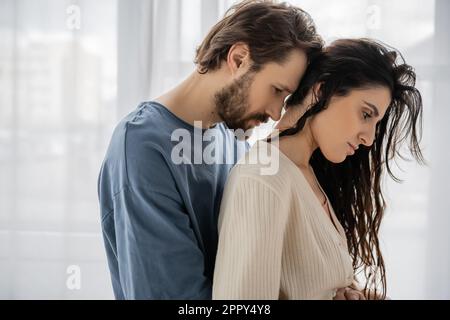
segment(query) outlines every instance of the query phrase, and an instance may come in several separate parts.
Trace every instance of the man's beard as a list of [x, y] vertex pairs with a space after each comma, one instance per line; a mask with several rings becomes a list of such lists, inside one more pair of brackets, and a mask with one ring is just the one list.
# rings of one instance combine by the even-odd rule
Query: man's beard
[[215, 94], [214, 98], [217, 112], [220, 117], [225, 123], [227, 127], [234, 130], [241, 129], [245, 131], [254, 127], [248, 123], [252, 120], [257, 120], [261, 122], [265, 122], [268, 120], [268, 116], [264, 113], [262, 113], [245, 116], [249, 108], [249, 103], [248, 103], [250, 88], [254, 78], [255, 72], [248, 71], [241, 77], [230, 84], [223, 88]]

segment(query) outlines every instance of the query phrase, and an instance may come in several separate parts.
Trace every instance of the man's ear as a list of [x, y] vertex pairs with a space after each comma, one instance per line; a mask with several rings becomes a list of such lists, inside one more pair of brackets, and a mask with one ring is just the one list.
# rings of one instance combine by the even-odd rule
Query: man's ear
[[250, 64], [250, 51], [248, 45], [242, 42], [234, 43], [229, 50], [227, 58], [227, 65], [232, 75], [234, 75], [237, 73], [244, 73], [248, 68]]

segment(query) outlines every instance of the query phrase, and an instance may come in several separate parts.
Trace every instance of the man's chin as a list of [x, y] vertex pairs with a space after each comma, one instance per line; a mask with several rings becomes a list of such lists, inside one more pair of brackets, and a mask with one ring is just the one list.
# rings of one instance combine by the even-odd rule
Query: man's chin
[[247, 122], [248, 123], [235, 123], [231, 124], [225, 122], [225, 124], [227, 128], [234, 131], [234, 134], [238, 140], [247, 140], [253, 133], [253, 131], [255, 127]]
[[250, 129], [253, 129], [253, 126], [247, 122], [230, 123], [225, 121], [226, 122], [224, 122], [228, 129], [235, 130], [235, 131], [239, 130], [246, 131]]
[[240, 126], [242, 127], [235, 130], [238, 131], [242, 131], [246, 133], [247, 135], [251, 136], [251, 135], [253, 132], [255, 128], [255, 125], [251, 124], [247, 124], [242, 126]]

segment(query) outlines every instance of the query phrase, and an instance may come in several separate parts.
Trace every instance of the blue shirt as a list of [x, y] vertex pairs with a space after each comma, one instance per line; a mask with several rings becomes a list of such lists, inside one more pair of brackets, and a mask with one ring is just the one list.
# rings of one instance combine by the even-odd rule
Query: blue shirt
[[[218, 239], [217, 222], [224, 185], [230, 170], [248, 148], [248, 144], [235, 138], [234, 134], [221, 123], [207, 132], [182, 121], [158, 102], [144, 102], [120, 122], [115, 129], [98, 177], [98, 192], [101, 214], [101, 223], [113, 288], [116, 299], [211, 299], [213, 271]], [[202, 161], [203, 153], [212, 155], [214, 160]]]

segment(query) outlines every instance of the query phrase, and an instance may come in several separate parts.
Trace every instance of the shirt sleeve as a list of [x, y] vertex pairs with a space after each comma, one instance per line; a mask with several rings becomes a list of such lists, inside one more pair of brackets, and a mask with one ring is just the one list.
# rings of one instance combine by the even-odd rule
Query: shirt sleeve
[[276, 192], [265, 182], [253, 177], [240, 176], [230, 179], [226, 187], [221, 209], [219, 227], [219, 240], [213, 284], [213, 299], [279, 299], [283, 245], [283, 241], [287, 218], [287, 211]]
[[127, 173], [129, 184], [114, 197], [114, 225], [117, 253], [117, 259], [120, 281], [125, 299], [211, 299], [212, 282], [205, 276], [204, 256], [195, 235], [190, 217], [185, 207], [171, 171], [163, 155], [154, 148], [147, 148], [144, 153], [137, 155], [130, 151], [127, 157]]

